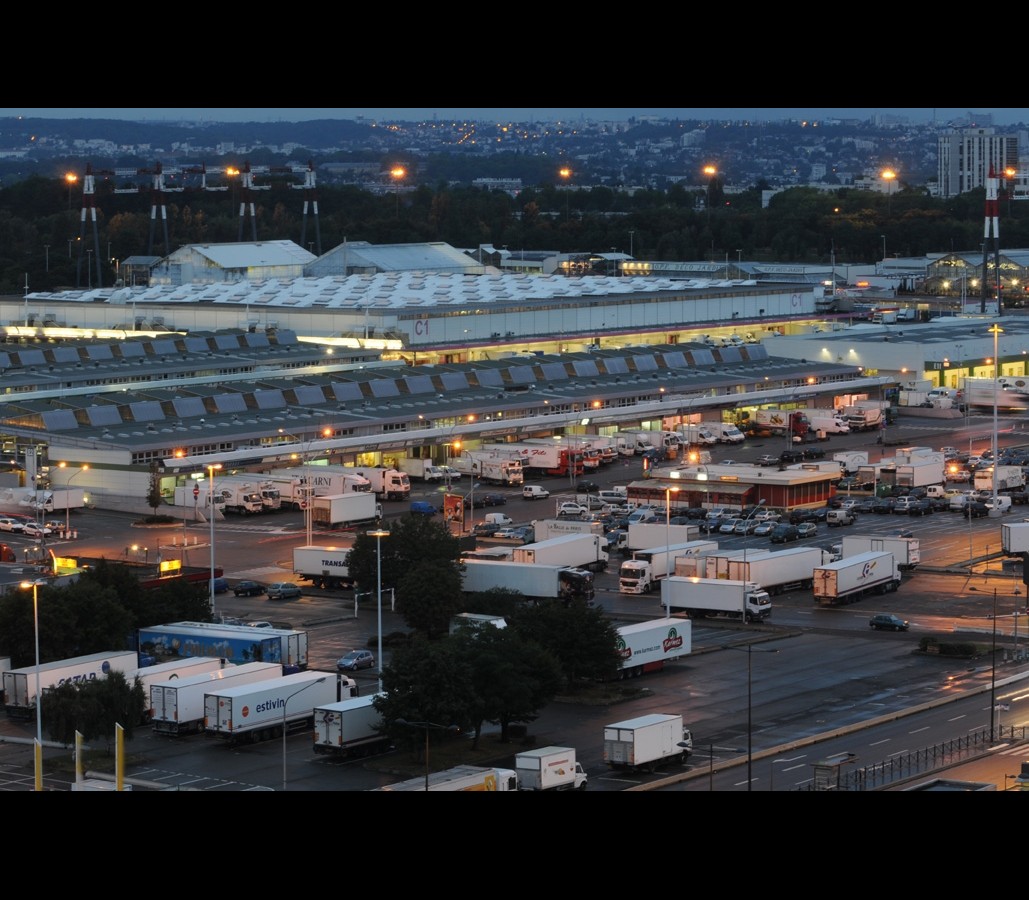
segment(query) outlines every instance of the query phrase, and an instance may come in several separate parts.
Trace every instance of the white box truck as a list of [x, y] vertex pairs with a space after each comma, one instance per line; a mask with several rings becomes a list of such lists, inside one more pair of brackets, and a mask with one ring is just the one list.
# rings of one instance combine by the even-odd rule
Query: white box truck
[[340, 546], [321, 546], [308, 545], [293, 549], [293, 572], [302, 579], [308, 581], [315, 587], [325, 589], [348, 589], [353, 587], [353, 580], [349, 574], [348, 562], [351, 548]]
[[341, 494], [315, 496], [312, 501], [312, 522], [324, 528], [341, 529], [377, 522], [382, 515], [382, 508], [374, 493], [347, 493]]
[[586, 789], [588, 782], [588, 777], [581, 764], [576, 759], [576, 752], [574, 748], [551, 746], [517, 753], [515, 759], [515, 769], [518, 779], [518, 790], [532, 791]]
[[867, 466], [869, 463], [869, 455], [867, 451], [841, 451], [832, 454], [832, 459], [839, 463], [844, 474], [852, 475], [857, 474], [861, 466]]
[[143, 690], [145, 699], [145, 707], [141, 715], [141, 723], [146, 724], [151, 720], [152, 712], [150, 701], [151, 686], [171, 680], [182, 679], [214, 671], [230, 666], [224, 659], [212, 657], [190, 657], [142, 667], [132, 672], [125, 673], [126, 680], [130, 687], [138, 679]]
[[215, 489], [221, 492], [224, 499], [223, 511], [227, 514], [249, 515], [263, 513], [264, 509], [264, 502], [261, 494], [252, 482], [234, 482], [224, 479], [217, 479], [215, 483]]
[[661, 587], [661, 602], [670, 614], [681, 613], [696, 619], [711, 617], [724, 617], [748, 623], [763, 620], [771, 614], [772, 606], [769, 594], [757, 583], [724, 579], [673, 576], [664, 580]]
[[329, 754], [344, 758], [364, 756], [386, 750], [390, 745], [390, 739], [379, 728], [383, 723], [382, 717], [374, 705], [377, 694], [365, 697], [354, 697], [315, 707], [314, 712], [314, 751], [319, 754]]
[[717, 443], [741, 444], [747, 439], [741, 430], [733, 423], [711, 422], [705, 422], [701, 425], [705, 427], [715, 436]]
[[[742, 558], [727, 560], [726, 571], [728, 579], [754, 583], [773, 596], [787, 591], [801, 588], [811, 589], [814, 569], [829, 560], [827, 552], [818, 547], [797, 547], [757, 556], [747, 556]], [[716, 577], [721, 577], [720, 571]]]
[[446, 472], [430, 459], [416, 458], [402, 458], [397, 460], [397, 466], [398, 470], [408, 475], [409, 479], [413, 481], [436, 482], [446, 481]]
[[644, 715], [605, 726], [603, 753], [605, 763], [610, 767], [633, 771], [644, 769], [652, 772], [662, 765], [685, 762], [692, 750], [692, 735], [684, 725], [682, 715], [657, 713]]
[[902, 571], [913, 570], [920, 562], [920, 540], [915, 537], [880, 536], [876, 535], [846, 535], [841, 542], [841, 558], [844, 559], [873, 551], [887, 551], [893, 554], [898, 568]]
[[[120, 672], [127, 676], [139, 669], [139, 657], [135, 651], [106, 651], [97, 653], [43, 663], [38, 668], [40, 692], [58, 687], [68, 682], [79, 683], [103, 678], [112, 672]], [[3, 672], [4, 703], [7, 714], [13, 718], [30, 718], [34, 715], [37, 701], [36, 682], [37, 668], [34, 665]]]
[[821, 566], [814, 571], [813, 588], [815, 602], [822, 606], [843, 605], [856, 601], [868, 593], [885, 594], [896, 591], [901, 583], [901, 575], [894, 556], [891, 552], [874, 551], [843, 558], [839, 561]]
[[559, 600], [565, 603], [579, 601], [592, 604], [595, 594], [593, 573], [586, 570], [563, 566], [536, 564], [502, 560], [462, 559], [463, 591], [467, 593], [480, 593], [498, 589], [510, 590], [521, 594], [529, 601]]
[[605, 537], [603, 523], [598, 521], [586, 521], [567, 518], [563, 519], [548, 519], [534, 520], [532, 524], [535, 541], [540, 542], [546, 541], [552, 538], [570, 534], [590, 534]]
[[715, 541], [695, 540], [677, 544], [657, 546], [646, 550], [635, 551], [630, 559], [624, 561], [619, 568], [619, 592], [624, 594], [639, 595], [650, 593], [657, 588], [660, 581], [675, 571], [675, 560], [680, 557], [707, 554], [717, 550], [718, 545]]
[[809, 421], [811, 430], [816, 432], [821, 431], [827, 434], [849, 434], [850, 428], [848, 421], [840, 411], [833, 409], [825, 409], [807, 408], [800, 411], [806, 415]]
[[233, 685], [248, 684], [280, 676], [282, 671], [281, 665], [274, 663], [253, 662], [240, 665], [229, 665], [223, 668], [191, 676], [151, 684], [149, 693], [151, 725], [155, 733], [170, 735], [192, 734], [202, 732], [204, 728], [204, 700], [205, 694], [218, 688]]
[[672, 574], [684, 577], [719, 578], [729, 578], [728, 569], [730, 561], [745, 558], [749, 560], [760, 558], [769, 555], [772, 551], [765, 549], [757, 550], [746, 548], [747, 549], [729, 550], [719, 549], [706, 554], [676, 558], [674, 569]]
[[605, 536], [593, 534], [567, 534], [513, 548], [512, 558], [516, 562], [531, 564], [558, 565], [589, 570], [594, 572], [606, 570], [608, 562], [608, 554], [605, 549], [607, 542]]
[[490, 792], [518, 791], [518, 775], [513, 769], [463, 765], [442, 771], [431, 773], [377, 788], [376, 791], [401, 792], [452, 791]]
[[687, 424], [680, 427], [680, 436], [681, 442], [690, 445], [697, 445], [708, 446], [718, 443], [718, 437], [717, 432], [713, 431], [709, 423], [699, 423], [695, 424]]
[[255, 683], [212, 690], [205, 694], [205, 733], [232, 744], [251, 743], [282, 737], [283, 733], [312, 727], [315, 708], [338, 701], [357, 689], [353, 680], [332, 672], [310, 670]]
[[1001, 528], [1002, 548], [1008, 555], [1029, 554], [1029, 521], [1010, 524], [1002, 524]]
[[692, 623], [687, 619], [661, 618], [617, 627], [616, 651], [620, 661], [619, 675], [621, 679], [637, 677], [643, 674], [662, 670], [666, 663], [690, 654], [692, 650]]

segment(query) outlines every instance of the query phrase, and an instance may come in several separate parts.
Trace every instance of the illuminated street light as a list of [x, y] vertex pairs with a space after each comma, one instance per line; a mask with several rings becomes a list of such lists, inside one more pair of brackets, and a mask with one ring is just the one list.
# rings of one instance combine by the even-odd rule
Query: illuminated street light
[[382, 623], [382, 586], [381, 563], [381, 538], [390, 536], [390, 531], [378, 529], [367, 533], [367, 535], [376, 539], [377, 579], [377, 654], [378, 688], [380, 694], [383, 690], [382, 668], [383, 664]]
[[394, 183], [396, 203], [396, 216], [399, 217], [399, 189], [400, 185], [406, 176], [406, 169], [402, 166], [397, 165], [392, 168], [390, 172], [391, 177]]
[[[70, 489], [70, 485], [73, 479], [90, 468], [88, 464], [83, 464], [74, 474], [70, 475], [66, 482], [66, 494], [65, 500], [66, 514], [66, 518], [64, 538], [68, 539], [70, 532], [70, 511], [71, 503], [67, 493]], [[67, 462], [63, 461], [58, 463], [58, 467], [62, 469], [67, 468]]]
[[32, 589], [35, 654], [35, 696], [36, 718], [36, 739], [34, 749], [35, 792], [43, 792], [42, 761], [41, 689], [39, 637], [38, 602], [38, 587], [47, 583], [42, 580], [37, 579], [30, 582], [20, 582], [23, 589]]
[[895, 170], [888, 168], [881, 171], [881, 178], [887, 183], [888, 211], [888, 216], [891, 215], [892, 187], [893, 183], [897, 179], [897, 174]]
[[209, 581], [211, 613], [212, 619], [217, 620], [215, 613], [215, 537], [214, 522], [215, 512], [214, 489], [214, 472], [222, 469], [222, 463], [212, 463], [205, 466], [208, 472], [208, 498], [210, 510], [209, 526], [210, 532], [210, 577]]

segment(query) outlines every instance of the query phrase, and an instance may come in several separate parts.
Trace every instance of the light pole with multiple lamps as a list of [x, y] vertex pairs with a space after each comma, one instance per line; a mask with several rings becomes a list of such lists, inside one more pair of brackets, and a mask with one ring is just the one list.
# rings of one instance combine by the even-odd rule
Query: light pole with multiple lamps
[[21, 587], [26, 590], [31, 588], [33, 600], [34, 641], [35, 653], [35, 697], [36, 719], [36, 739], [34, 749], [34, 755], [35, 791], [40, 793], [43, 789], [42, 764], [42, 745], [41, 690], [39, 638], [38, 599], [38, 589], [40, 585], [46, 585], [45, 581], [37, 579], [32, 581], [21, 582]]
[[282, 753], [283, 791], [287, 791], [287, 747], [286, 743], [287, 727], [287, 714], [288, 702], [294, 697], [316, 684], [323, 683], [328, 676], [323, 676], [306, 684], [302, 687], [288, 695], [285, 699], [282, 710]]
[[430, 768], [429, 755], [429, 738], [430, 730], [434, 729], [449, 732], [457, 733], [461, 729], [456, 725], [446, 726], [431, 722], [424, 721], [420, 722], [411, 721], [401, 718], [394, 720], [395, 724], [408, 727], [419, 728], [423, 730], [425, 734], [424, 751], [424, 762], [425, 766], [424, 785], [425, 792], [429, 791]]
[[390, 536], [390, 531], [382, 529], [366, 532], [367, 535], [376, 539], [377, 581], [377, 656], [378, 692], [383, 692], [383, 680], [382, 676], [383, 666], [382, 621], [382, 585], [381, 562], [381, 538]]
[[[996, 632], [997, 610], [997, 589], [993, 587], [992, 592], [993, 599], [992, 604], [992, 635], [991, 658], [991, 683], [990, 706], [990, 738], [991, 744], [995, 739], [996, 693]], [[969, 590], [974, 592], [989, 593], [990, 591], [973, 586], [969, 586]]]
[[[71, 505], [70, 500], [66, 495], [65, 501], [66, 513], [65, 531], [64, 538], [68, 539], [70, 532], [70, 509]], [[70, 490], [70, 486], [73, 479], [89, 469], [89, 464], [82, 464], [80, 468], [68, 478], [65, 484], [66, 490]], [[68, 467], [67, 462], [63, 461], [58, 463], [58, 468], [64, 469]]]
[[222, 469], [222, 463], [210, 463], [205, 466], [208, 473], [208, 483], [207, 487], [209, 508], [210, 576], [209, 593], [212, 619], [217, 620], [215, 613], [216, 602], [215, 583], [215, 537], [214, 520], [215, 516], [214, 483], [214, 472]]

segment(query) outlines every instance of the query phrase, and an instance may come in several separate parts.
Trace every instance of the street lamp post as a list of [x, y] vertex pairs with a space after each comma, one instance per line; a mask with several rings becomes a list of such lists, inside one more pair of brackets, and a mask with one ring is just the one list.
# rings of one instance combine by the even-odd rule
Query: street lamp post
[[21, 582], [21, 588], [26, 589], [31, 587], [33, 599], [34, 642], [35, 652], [35, 674], [36, 739], [34, 749], [34, 755], [35, 791], [40, 793], [43, 789], [42, 764], [42, 735], [41, 702], [40, 656], [39, 645], [38, 596], [38, 587], [47, 582], [37, 579], [30, 582]]
[[[991, 658], [991, 684], [990, 707], [990, 742], [994, 742], [995, 736], [996, 696], [996, 630], [997, 608], [997, 589], [993, 587], [992, 592], [993, 597], [992, 608], [992, 635]], [[969, 585], [969, 591], [987, 593], [988, 591]]]
[[988, 330], [993, 334], [994, 344], [994, 357], [993, 361], [994, 375], [993, 407], [992, 454], [992, 505], [989, 513], [990, 517], [998, 517], [1002, 514], [998, 506], [998, 436], [997, 432], [998, 426], [998, 402], [1000, 365], [998, 343], [999, 334], [1004, 330], [996, 323]]
[[381, 538], [390, 536], [390, 532], [383, 529], [378, 529], [374, 531], [367, 532], [368, 536], [376, 538], [377, 582], [377, 656], [378, 690], [381, 694], [383, 688], [382, 670], [383, 666], [382, 623], [382, 586], [381, 563]]
[[402, 181], [406, 175], [406, 169], [402, 166], [393, 166], [390, 173], [394, 183], [396, 209], [395, 214], [398, 219], [399, 216], [399, 188]]
[[[881, 174], [882, 179], [887, 182], [888, 212], [888, 218], [891, 214], [892, 192], [892, 185], [897, 177], [897, 173], [891, 169], [884, 169]], [[884, 261], [885, 259], [885, 251], [884, 253]]]
[[[671, 553], [667, 551], [671, 544], [670, 539], [670, 497], [673, 492], [677, 493], [682, 489], [678, 486], [670, 486], [665, 489], [666, 513], [666, 532], [665, 536], [666, 578], [670, 576], [671, 572]], [[666, 616], [670, 617], [670, 605], [671, 595], [666, 590]], [[672, 477], [678, 477], [678, 472], [673, 470]]]
[[215, 538], [214, 521], [215, 513], [214, 490], [214, 472], [223, 468], [221, 463], [212, 463], [205, 466], [208, 472], [208, 483], [209, 523], [210, 565], [209, 592], [212, 619], [216, 619], [215, 612], [216, 605], [215, 594]]
[[424, 753], [425, 773], [424, 778], [424, 785], [425, 793], [429, 791], [430, 766], [429, 757], [429, 734], [431, 729], [436, 729], [449, 732], [459, 732], [460, 728], [456, 725], [446, 726], [431, 722], [425, 721], [418, 722], [406, 720], [402, 718], [396, 718], [395, 724], [408, 727], [419, 728], [423, 730], [425, 734]]
[[[70, 533], [70, 505], [69, 499], [66, 495], [65, 501], [66, 515], [65, 531], [64, 538], [67, 539]], [[70, 486], [73, 479], [89, 469], [89, 464], [83, 464], [74, 474], [70, 475], [66, 483], [66, 490], [70, 490]], [[67, 462], [62, 461], [58, 465], [59, 468], [67, 468]]]
[[287, 791], [287, 757], [286, 753], [287, 717], [288, 702], [300, 693], [316, 684], [324, 683], [327, 676], [323, 676], [306, 684], [302, 687], [288, 695], [285, 699], [282, 710], [282, 760], [283, 782], [283, 791]]

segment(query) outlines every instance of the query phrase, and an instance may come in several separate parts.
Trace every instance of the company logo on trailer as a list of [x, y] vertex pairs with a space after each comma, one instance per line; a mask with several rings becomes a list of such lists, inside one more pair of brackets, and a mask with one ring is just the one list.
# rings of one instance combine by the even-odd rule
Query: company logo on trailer
[[871, 577], [874, 573], [877, 563], [876, 561], [870, 561], [864, 565], [860, 577], [863, 579]]
[[667, 636], [662, 643], [663, 651], [667, 653], [673, 650], [680, 649], [683, 645], [683, 637], [678, 633], [677, 629], [673, 627], [669, 631]]
[[630, 647], [628, 647], [624, 639], [620, 637], [616, 643], [616, 653], [620, 660], [628, 660], [632, 655], [632, 651]]

